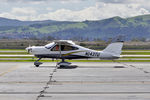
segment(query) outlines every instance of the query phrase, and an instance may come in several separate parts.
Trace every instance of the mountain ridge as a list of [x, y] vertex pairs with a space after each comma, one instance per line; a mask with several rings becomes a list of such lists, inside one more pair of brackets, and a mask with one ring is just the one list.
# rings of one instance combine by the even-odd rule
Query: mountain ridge
[[40, 39], [63, 39], [82, 40], [91, 40], [89, 41], [96, 40], [105, 40], [105, 39], [114, 37], [119, 35], [123, 35], [126, 36], [126, 40], [139, 39], [149, 39], [150, 37], [150, 15], [142, 15], [133, 17], [129, 18], [122, 18], [118, 16], [117, 16], [110, 18], [101, 20], [91, 21], [88, 20], [80, 22], [68, 21], [55, 21], [51, 20], [39, 21], [23, 21], [7, 19], [9, 20], [9, 22], [7, 21], [2, 23], [1, 20], [3, 18], [0, 18], [0, 36], [1, 38], [20, 39], [26, 38], [29, 39], [35, 39], [33, 38]]

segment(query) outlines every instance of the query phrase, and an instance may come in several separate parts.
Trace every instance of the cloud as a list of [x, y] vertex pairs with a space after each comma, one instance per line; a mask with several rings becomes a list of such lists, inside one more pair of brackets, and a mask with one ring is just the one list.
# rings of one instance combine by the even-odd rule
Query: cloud
[[[60, 0], [61, 3], [63, 3], [63, 4], [69, 4], [69, 3], [79, 3], [83, 1], [86, 1], [86, 0]], [[58, 0], [59, 1], [59, 0]]]
[[[46, 7], [42, 9], [38, 9], [35, 7], [14, 7], [8, 12], [4, 12], [0, 13], [1, 18], [2, 17], [11, 18], [15, 19], [14, 18], [22, 20], [45, 20], [52, 19], [50, 20], [68, 21], [75, 21], [94, 20], [99, 20], [116, 16], [119, 16], [124, 18], [129, 17], [146, 14], [148, 14], [150, 13], [148, 9], [144, 6], [140, 2], [139, 0], [135, 0], [136, 3], [131, 2], [131, 0], [124, 0], [126, 1], [118, 0], [97, 0], [97, 2], [95, 2], [95, 5], [89, 6], [85, 8], [78, 10], [73, 10], [65, 8], [60, 8], [56, 10], [48, 6], [44, 6]], [[36, 0], [36, 1], [36, 2], [49, 1], [54, 1], [52, 0]], [[71, 0], [64, 0], [62, 1], [70, 1], [71, 3]], [[30, 0], [31, 1], [35, 1], [35, 0]], [[25, 1], [25, 0], [21, 0], [21, 1]], [[26, 0], [26, 1], [30, 1], [29, 0]], [[42, 10], [45, 9], [45, 11]], [[81, 0], [76, 0], [79, 1]], [[8, 1], [10, 0], [6, 0]], [[142, 0], [144, 1], [146, 0]], [[126, 3], [123, 3], [124, 2]]]
[[[92, 0], [1, 0], [0, 1], [3, 2], [10, 2], [14, 3], [19, 2], [51, 2], [54, 1], [52, 2], [58, 1], [56, 2], [68, 3], [66, 2], [71, 3], [69, 2], [73, 3], [77, 3], [83, 1], [87, 2]], [[129, 3], [127, 4], [131, 3], [135, 3], [133, 4], [138, 3], [143, 3], [141, 4], [145, 3], [143, 4], [150, 3], [150, 1], [148, 0], [93, 0], [94, 1], [106, 3], [124, 3], [122, 4]]]
[[54, 9], [50, 7], [47, 7], [46, 10], [51, 11]]
[[11, 12], [12, 14], [19, 15], [35, 15], [36, 13], [36, 12], [33, 8], [27, 7], [21, 7], [23, 8], [15, 7], [17, 8], [13, 8]]
[[106, 3], [125, 3], [123, 4], [128, 3], [128, 4], [131, 3], [141, 3], [150, 2], [147, 0], [97, 0], [95, 1]]
[[5, 2], [49, 2], [53, 1], [64, 2], [74, 2], [74, 3], [82, 1], [88, 1], [86, 0], [0, 0], [0, 1]]
[[65, 20], [74, 21], [92, 20], [98, 20], [112, 17], [117, 16], [124, 17], [122, 18], [130, 17], [138, 15], [149, 14], [149, 11], [143, 8], [142, 8], [137, 4], [112, 4], [102, 3], [98, 3], [94, 6], [92, 6], [78, 11], [74, 11], [66, 9], [60, 9], [54, 12], [50, 12], [46, 14], [42, 14], [39, 16], [37, 17], [40, 19], [49, 19], [65, 21]]
[[138, 5], [139, 7], [147, 10], [150, 11], [150, 0], [96, 0], [97, 2], [111, 4], [117, 4], [130, 5]]
[[39, 5], [43, 4], [47, 4], [56, 2], [62, 4], [68, 4], [72, 3], [73, 4], [77, 4], [81, 2], [82, 1], [88, 1], [86, 0], [0, 0], [0, 4], [1, 3], [5, 4], [3, 3], [8, 4], [16, 4], [20, 5], [21, 3], [21, 5], [25, 3], [25, 4], [29, 5], [27, 4], [31, 5], [30, 4], [38, 5], [41, 4]]
[[32, 9], [34, 8], [26, 7], [19, 7], [21, 8], [17, 7], [15, 8], [13, 8], [10, 12], [6, 12], [0, 13], [1, 18], [2, 17], [14, 19], [25, 20], [35, 20], [35, 17], [37, 13], [36, 10]]

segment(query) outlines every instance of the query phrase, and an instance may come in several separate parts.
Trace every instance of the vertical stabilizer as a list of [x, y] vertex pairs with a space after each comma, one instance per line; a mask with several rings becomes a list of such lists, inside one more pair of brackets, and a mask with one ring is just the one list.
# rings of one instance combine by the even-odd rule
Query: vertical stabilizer
[[114, 42], [116, 43], [112, 43], [107, 46], [103, 51], [104, 52], [113, 54], [115, 56], [120, 56], [121, 52], [122, 52], [123, 42]]

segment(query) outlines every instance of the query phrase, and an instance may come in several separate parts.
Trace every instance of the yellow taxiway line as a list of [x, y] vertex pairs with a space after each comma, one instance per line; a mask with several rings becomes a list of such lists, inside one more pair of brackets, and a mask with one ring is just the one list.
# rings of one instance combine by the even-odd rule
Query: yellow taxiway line
[[2, 73], [0, 73], [0, 77], [4, 75], [17, 69], [19, 67], [17, 66], [13, 67], [10, 68], [6, 71]]

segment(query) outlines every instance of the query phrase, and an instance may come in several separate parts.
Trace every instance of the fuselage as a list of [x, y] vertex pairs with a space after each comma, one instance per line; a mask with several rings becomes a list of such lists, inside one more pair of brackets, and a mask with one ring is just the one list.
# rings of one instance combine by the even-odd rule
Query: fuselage
[[53, 42], [54, 43], [47, 44], [49, 45], [41, 46], [34, 46], [26, 48], [26, 50], [27, 50], [32, 54], [39, 58], [51, 58], [66, 59], [72, 59], [87, 58], [93, 58], [108, 59], [116, 59], [120, 57], [120, 56], [112, 54], [112, 53], [100, 51], [93, 50], [77, 45], [73, 43], [67, 44], [61, 44]]

